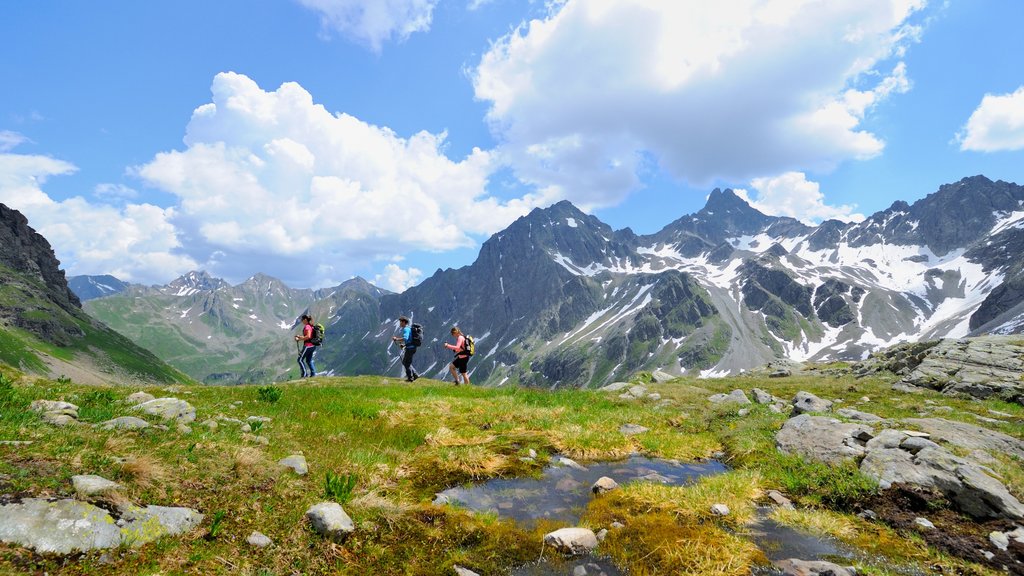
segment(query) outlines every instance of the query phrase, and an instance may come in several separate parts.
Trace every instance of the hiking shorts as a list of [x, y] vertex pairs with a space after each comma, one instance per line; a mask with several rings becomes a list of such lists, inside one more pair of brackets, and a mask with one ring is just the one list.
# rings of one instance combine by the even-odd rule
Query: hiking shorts
[[463, 374], [467, 373], [468, 362], [469, 358], [468, 356], [460, 356], [453, 359], [452, 365], [457, 369], [459, 373]]

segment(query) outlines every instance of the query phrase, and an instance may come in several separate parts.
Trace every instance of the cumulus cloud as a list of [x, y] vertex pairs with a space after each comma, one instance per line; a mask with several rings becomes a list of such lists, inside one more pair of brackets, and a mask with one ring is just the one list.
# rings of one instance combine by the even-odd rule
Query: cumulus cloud
[[414, 33], [429, 30], [431, 22], [433, 10], [439, 0], [298, 0], [301, 4], [318, 12], [325, 28], [339, 32], [346, 37], [368, 46], [375, 51], [379, 51], [384, 42], [393, 39], [400, 41], [404, 40]]
[[819, 183], [807, 180], [806, 174], [798, 172], [789, 172], [775, 177], [753, 179], [751, 185], [757, 193], [756, 198], [751, 198], [746, 190], [736, 190], [737, 194], [746, 200], [756, 209], [767, 215], [793, 217], [807, 224], [815, 224], [828, 219], [833, 219], [848, 222], [859, 222], [865, 219], [864, 215], [854, 212], [857, 205], [848, 205], [832, 206], [825, 203], [825, 198], [820, 189]]
[[78, 170], [74, 165], [64, 161], [37, 155], [0, 154], [0, 202], [20, 211], [28, 218], [29, 224], [50, 241], [68, 274], [110, 273], [124, 280], [148, 282], [165, 281], [168, 273], [178, 273], [197, 266], [193, 260], [179, 252], [180, 245], [175, 228], [171, 222], [174, 211], [147, 204], [131, 204], [121, 207], [93, 204], [81, 197], [74, 197], [60, 201], [54, 200], [41, 188], [50, 177], [70, 174]]
[[404, 269], [396, 264], [387, 264], [382, 274], [376, 275], [373, 283], [378, 286], [385, 288], [394, 292], [402, 292], [418, 283], [423, 275], [422, 271], [414, 267]]
[[793, 170], [829, 170], [845, 160], [873, 158], [885, 148], [881, 138], [862, 127], [863, 120], [880, 101], [910, 88], [906, 67], [898, 60], [921, 33], [912, 21], [925, 4], [924, 0], [738, 0], [724, 4], [695, 0], [566, 0], [552, 3], [548, 17], [526, 23], [493, 45], [472, 73], [476, 97], [490, 103], [488, 122], [502, 143], [496, 154], [523, 181], [590, 207], [613, 205], [642, 184], [639, 174], [655, 163], [675, 176], [700, 186], [716, 179], [736, 181]]
[[184, 150], [160, 153], [149, 163], [132, 170], [147, 183], [176, 196], [175, 218], [193, 258], [206, 263], [217, 252], [217, 269], [229, 276], [244, 276], [256, 268], [298, 285], [323, 285], [383, 256], [419, 250], [442, 251], [475, 244], [472, 235], [494, 233], [534, 207], [550, 203], [554, 199], [538, 192], [503, 202], [485, 193], [494, 164], [490, 153], [476, 149], [460, 160], [451, 160], [444, 153], [446, 135], [421, 132], [403, 138], [388, 128], [369, 124], [347, 114], [331, 114], [297, 83], [285, 83], [274, 91], [265, 91], [246, 76], [225, 72], [213, 79], [213, 101], [196, 108], [186, 130]]
[[961, 150], [966, 150], [985, 152], [1024, 150], [1024, 85], [1011, 94], [998, 95], [986, 94], [978, 107], [971, 115], [963, 129], [958, 135]]
[[6, 130], [0, 130], [0, 152], [7, 152], [13, 149], [19, 145], [28, 141], [30, 141], [25, 136], [17, 132]]

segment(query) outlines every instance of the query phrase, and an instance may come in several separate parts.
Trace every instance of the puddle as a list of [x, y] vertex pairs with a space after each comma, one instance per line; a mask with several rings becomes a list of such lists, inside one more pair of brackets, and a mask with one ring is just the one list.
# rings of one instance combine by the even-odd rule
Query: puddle
[[767, 558], [772, 561], [794, 558], [809, 560], [830, 560], [834, 561], [854, 559], [857, 555], [852, 549], [829, 537], [821, 537], [780, 524], [769, 517], [771, 513], [771, 508], [760, 508], [757, 520], [748, 525], [744, 535], [754, 542], [764, 553]]
[[609, 476], [621, 485], [634, 481], [653, 481], [675, 486], [690, 484], [701, 477], [723, 473], [728, 469], [718, 461], [685, 464], [669, 460], [652, 459], [640, 456], [631, 456], [627, 460], [589, 464], [582, 470], [556, 464], [545, 468], [541, 478], [494, 479], [472, 487], [457, 487], [441, 492], [452, 502], [474, 511], [495, 513], [500, 517], [509, 518], [518, 523], [528, 525], [539, 520], [552, 520], [572, 527], [578, 522], [592, 498], [591, 487], [600, 477]]
[[610, 560], [591, 556], [583, 556], [562, 560], [558, 559], [544, 560], [511, 570], [510, 576], [625, 576], [626, 573], [618, 569]]

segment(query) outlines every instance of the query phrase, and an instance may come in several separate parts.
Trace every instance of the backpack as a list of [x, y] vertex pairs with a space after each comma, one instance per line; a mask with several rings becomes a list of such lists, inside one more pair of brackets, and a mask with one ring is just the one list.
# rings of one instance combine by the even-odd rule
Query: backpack
[[469, 356], [473, 356], [475, 353], [475, 342], [472, 336], [467, 335], [463, 335], [464, 337], [463, 351]]
[[419, 324], [414, 323], [411, 327], [411, 340], [410, 344], [413, 346], [418, 347], [422, 345], [423, 327]]
[[325, 328], [322, 323], [318, 323], [314, 325], [313, 334], [309, 342], [315, 346], [321, 346], [324, 340]]

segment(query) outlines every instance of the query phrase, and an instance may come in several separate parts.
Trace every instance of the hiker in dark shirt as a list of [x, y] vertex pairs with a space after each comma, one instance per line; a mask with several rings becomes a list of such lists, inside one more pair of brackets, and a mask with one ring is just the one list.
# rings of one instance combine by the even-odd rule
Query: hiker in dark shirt
[[412, 366], [413, 357], [416, 351], [416, 347], [413, 342], [412, 330], [409, 319], [403, 315], [399, 319], [399, 323], [402, 331], [401, 336], [393, 336], [392, 340], [396, 342], [401, 342], [400, 346], [404, 349], [402, 360], [402, 364], [404, 368], [407, 382], [412, 382], [421, 377]]

